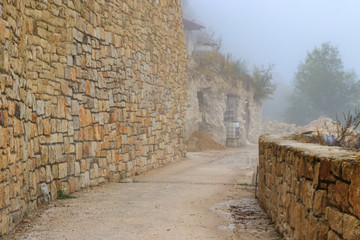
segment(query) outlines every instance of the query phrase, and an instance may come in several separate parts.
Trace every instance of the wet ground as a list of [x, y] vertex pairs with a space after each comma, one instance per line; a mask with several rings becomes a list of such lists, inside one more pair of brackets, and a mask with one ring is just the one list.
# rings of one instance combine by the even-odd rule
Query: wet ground
[[6, 239], [135, 239], [216, 239], [220, 240], [241, 239], [280, 239], [273, 226], [259, 207], [254, 197], [253, 175], [257, 160], [257, 146], [221, 151], [194, 153], [189, 153], [186, 161], [178, 162], [135, 178], [133, 183], [113, 183], [90, 189], [74, 194], [77, 199], [57, 200], [33, 213], [24, 222], [13, 234], [9, 235]]

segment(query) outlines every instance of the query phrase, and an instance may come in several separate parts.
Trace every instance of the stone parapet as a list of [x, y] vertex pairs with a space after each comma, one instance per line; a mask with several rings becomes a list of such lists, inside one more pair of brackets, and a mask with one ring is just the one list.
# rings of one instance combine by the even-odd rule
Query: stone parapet
[[275, 224], [277, 229], [288, 239], [302, 239], [306, 240], [337, 239], [355, 240], [360, 238], [360, 161], [356, 152], [350, 151], [336, 147], [332, 147], [286, 140], [274, 135], [262, 135], [259, 142], [258, 192], [257, 196], [261, 205]]
[[92, 0], [0, 0], [0, 236], [12, 230], [28, 212], [37, 207], [43, 200], [40, 185], [46, 182], [52, 199], [56, 199], [59, 188], [68, 193], [111, 181], [118, 182], [123, 176], [132, 176], [183, 158], [185, 154], [184, 135], [184, 121], [187, 96], [186, 49], [182, 23], [181, 0]]

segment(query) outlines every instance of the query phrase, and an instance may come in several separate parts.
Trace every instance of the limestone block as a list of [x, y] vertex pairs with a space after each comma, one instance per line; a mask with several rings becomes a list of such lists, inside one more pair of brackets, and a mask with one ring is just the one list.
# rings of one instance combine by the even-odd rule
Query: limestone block
[[45, 167], [41, 167], [43, 168], [40, 168], [40, 177], [39, 178], [40, 182], [45, 182], [46, 180], [46, 171]]
[[8, 230], [9, 226], [8, 228], [9, 222], [9, 218], [7, 214], [7, 212], [8, 211], [4, 210], [0, 212], [1, 214], [1, 221], [2, 225], [1, 226], [1, 230], [2, 234], [6, 234]]
[[75, 176], [79, 176], [81, 172], [80, 164], [77, 160], [74, 164], [74, 174]]
[[81, 174], [80, 182], [81, 186], [81, 188], [84, 188], [89, 186], [90, 184], [90, 176], [89, 171], [85, 171], [87, 172]]
[[332, 160], [331, 163], [331, 171], [335, 176], [340, 177], [341, 177], [341, 169], [342, 161], [340, 160], [335, 159], [337, 160]]
[[10, 65], [9, 60], [9, 56], [8, 51], [2, 51], [4, 52], [0, 52], [0, 70], [7, 72], [9, 71], [9, 67]]
[[52, 181], [53, 181], [53, 176], [52, 172], [51, 167], [50, 165], [46, 165], [46, 182], [49, 183]]
[[315, 192], [314, 199], [313, 208], [314, 214], [318, 216], [325, 213], [326, 200], [327, 196], [327, 192], [324, 190], [319, 190]]
[[87, 169], [86, 162], [86, 160], [81, 160], [80, 163], [80, 167], [81, 173], [85, 173]]
[[330, 170], [330, 161], [331, 160], [322, 158], [321, 160], [320, 158], [320, 163], [319, 176], [320, 180], [329, 180], [331, 179]]
[[59, 165], [59, 176], [60, 180], [61, 178], [65, 178], [67, 176], [68, 168], [67, 163], [62, 163], [60, 164]]
[[329, 223], [331, 229], [335, 231], [339, 234], [342, 234], [343, 232], [343, 213], [342, 213], [338, 210], [336, 208], [330, 207], [326, 207], [325, 211], [326, 213], [326, 215], [325, 216]]
[[301, 183], [302, 188], [301, 189], [302, 201], [306, 208], [308, 210], [312, 209], [313, 205], [313, 196], [314, 190], [310, 181], [303, 180]]
[[84, 144], [80, 143], [76, 143], [76, 159], [78, 160], [82, 158], [82, 151], [83, 147], [82, 145]]
[[67, 175], [70, 176], [74, 175], [75, 173], [75, 160], [73, 156], [69, 155], [65, 157], [65, 159], [67, 163]]
[[341, 240], [342, 238], [337, 234], [333, 231], [329, 231], [328, 236], [328, 238], [326, 239], [331, 240]]
[[342, 211], [348, 211], [349, 205], [349, 185], [339, 180], [338, 180], [335, 185], [336, 186], [332, 185], [331, 184], [332, 188], [329, 186], [329, 190], [328, 191], [329, 195], [329, 199], [330, 203], [334, 205], [339, 207]]
[[5, 20], [1, 19], [0, 20], [0, 42], [4, 44], [5, 42], [5, 36], [6, 36], [5, 34], [6, 24]]
[[8, 150], [1, 150], [0, 153], [0, 169], [3, 170], [7, 169], [9, 164], [9, 154]]
[[346, 181], [350, 182], [351, 180], [353, 170], [353, 166], [350, 162], [344, 161], [342, 163], [342, 170], [341, 177]]
[[6, 148], [8, 144], [9, 133], [7, 128], [4, 128], [0, 127], [0, 136], [1, 134], [0, 143], [0, 148]]
[[45, 105], [44, 101], [40, 100], [39, 99], [36, 103], [37, 108], [36, 111], [38, 116], [43, 115], [45, 111]]
[[355, 240], [360, 239], [360, 222], [357, 218], [353, 216], [348, 214], [344, 214], [344, 223], [343, 221], [344, 227], [344, 233], [343, 235], [344, 239], [349, 240]]
[[351, 182], [349, 190], [349, 200], [354, 209], [354, 212], [357, 217], [360, 217], [360, 163], [356, 162], [358, 163], [354, 164], [351, 178]]
[[47, 136], [50, 135], [50, 123], [49, 119], [44, 119], [42, 122], [43, 126], [42, 124], [43, 128], [43, 134]]
[[53, 179], [58, 179], [59, 177], [59, 165], [55, 164], [57, 165], [52, 165], [52, 176], [55, 178]]
[[74, 177], [70, 177], [68, 178], [69, 188], [69, 192], [71, 193], [75, 192], [75, 178]]

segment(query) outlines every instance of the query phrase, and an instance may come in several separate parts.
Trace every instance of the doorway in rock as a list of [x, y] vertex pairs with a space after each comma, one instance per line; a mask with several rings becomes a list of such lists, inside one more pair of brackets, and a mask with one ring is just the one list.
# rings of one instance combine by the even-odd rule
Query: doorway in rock
[[238, 111], [237, 111], [239, 103], [239, 97], [235, 95], [227, 94], [226, 105], [226, 109], [224, 115], [224, 123], [226, 130], [226, 146], [229, 147], [238, 147], [239, 145], [240, 133], [240, 123], [238, 120]]
[[203, 108], [204, 108], [205, 102], [204, 95], [202, 91], [197, 91], [198, 107], [200, 112], [202, 112]]
[[249, 102], [250, 101], [246, 100], [245, 111], [245, 125], [246, 135], [246, 139], [248, 139], [248, 135], [250, 130], [250, 109]]

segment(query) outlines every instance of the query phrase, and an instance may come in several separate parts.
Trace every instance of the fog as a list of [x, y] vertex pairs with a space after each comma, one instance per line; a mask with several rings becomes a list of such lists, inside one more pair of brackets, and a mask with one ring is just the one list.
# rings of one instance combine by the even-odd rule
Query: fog
[[[308, 52], [325, 42], [329, 42], [338, 49], [346, 71], [353, 71], [360, 73], [359, 55], [360, 49], [360, 29], [358, 25], [360, 18], [359, 12], [360, 6], [360, 1], [354, 0], [341, 1], [335, 0], [306, 0], [298, 1], [276, 0], [257, 0], [253, 1], [243, 0], [187, 0], [188, 7], [191, 9], [191, 13], [185, 13], [187, 18], [193, 19], [202, 24], [222, 38], [222, 52], [231, 54], [246, 61], [250, 65], [275, 64], [274, 75], [274, 81], [280, 83], [281, 87], [278, 89], [283, 92], [274, 95], [284, 97], [283, 89], [291, 89], [292, 82], [299, 63], [304, 61]], [[266, 120], [277, 119], [281, 120], [281, 114], [268, 114], [266, 109], [270, 103], [265, 103], [265, 116]], [[280, 99], [275, 99], [275, 103], [281, 105]]]

